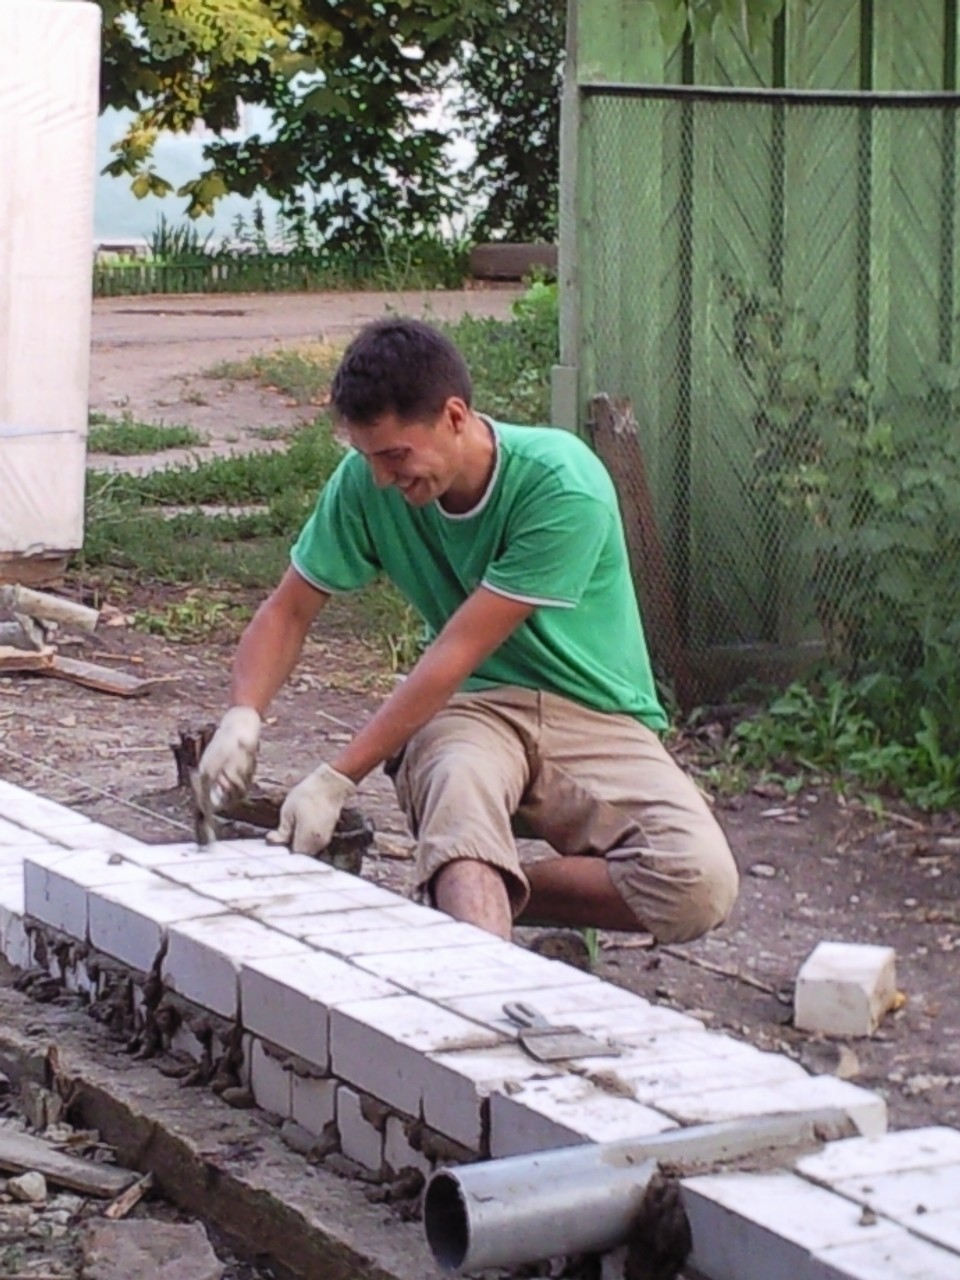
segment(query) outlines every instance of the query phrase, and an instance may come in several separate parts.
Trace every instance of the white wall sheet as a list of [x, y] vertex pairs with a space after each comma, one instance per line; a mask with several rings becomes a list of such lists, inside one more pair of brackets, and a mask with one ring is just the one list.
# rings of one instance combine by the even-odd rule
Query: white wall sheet
[[0, 556], [74, 550], [82, 545], [84, 472], [88, 401], [95, 148], [100, 47], [100, 8], [83, 0], [0, 0]]

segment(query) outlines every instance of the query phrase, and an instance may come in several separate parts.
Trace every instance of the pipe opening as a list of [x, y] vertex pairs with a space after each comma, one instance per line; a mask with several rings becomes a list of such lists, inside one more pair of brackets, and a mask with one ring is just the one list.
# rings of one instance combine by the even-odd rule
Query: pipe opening
[[470, 1242], [470, 1229], [467, 1207], [462, 1189], [456, 1177], [449, 1172], [439, 1171], [431, 1179], [427, 1187], [424, 1204], [424, 1225], [428, 1243], [438, 1264], [445, 1270], [453, 1271], [460, 1268], [467, 1256]]

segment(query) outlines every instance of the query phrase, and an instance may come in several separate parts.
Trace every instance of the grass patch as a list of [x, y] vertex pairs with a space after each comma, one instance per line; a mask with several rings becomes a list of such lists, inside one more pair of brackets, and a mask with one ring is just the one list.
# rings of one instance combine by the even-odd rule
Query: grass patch
[[224, 379], [243, 380], [257, 380], [267, 388], [275, 390], [302, 405], [325, 406], [330, 382], [344, 348], [321, 344], [307, 347], [263, 353], [242, 361], [222, 362], [207, 371], [207, 376]]
[[91, 414], [87, 442], [89, 452], [121, 456], [143, 455], [179, 448], [201, 447], [206, 444], [205, 438], [192, 428], [185, 425], [169, 425], [139, 422], [127, 417], [116, 419], [100, 414]]

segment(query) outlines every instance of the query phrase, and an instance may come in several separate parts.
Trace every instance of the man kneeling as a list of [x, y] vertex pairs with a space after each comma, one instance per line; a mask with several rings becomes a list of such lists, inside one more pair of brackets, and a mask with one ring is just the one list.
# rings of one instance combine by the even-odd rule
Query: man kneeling
[[[400, 318], [372, 323], [350, 343], [331, 385], [332, 408], [352, 447], [326, 485], [292, 552], [291, 566], [241, 637], [233, 668], [231, 704], [201, 761], [201, 780], [219, 806], [239, 797], [252, 782], [263, 713], [296, 665], [309, 627], [332, 594], [360, 589], [382, 572], [424, 618], [430, 642], [409, 675], [332, 761], [322, 764], [289, 791], [274, 838], [301, 853], [317, 853], [328, 845], [342, 807], [365, 776], [383, 763], [417, 839], [417, 887], [437, 908], [507, 939], [515, 920], [651, 932], [661, 942], [689, 941], [724, 921], [736, 897], [738, 876], [727, 842], [698, 789], [665, 751], [658, 736], [668, 722], [658, 701], [633, 588], [615, 489], [603, 465], [585, 443], [563, 430], [496, 423], [473, 408], [471, 380], [461, 355], [448, 339], [421, 322]], [[514, 833], [541, 838], [562, 856], [520, 866]]]

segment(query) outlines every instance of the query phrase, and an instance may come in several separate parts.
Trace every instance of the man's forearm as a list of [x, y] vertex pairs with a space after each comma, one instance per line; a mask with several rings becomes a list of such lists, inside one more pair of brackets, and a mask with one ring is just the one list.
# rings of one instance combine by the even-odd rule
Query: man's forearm
[[[288, 604], [289, 596], [282, 584], [280, 589], [261, 605], [242, 635], [233, 662], [230, 695], [233, 704], [253, 707], [262, 715], [293, 670], [300, 656], [310, 624], [328, 598], [320, 593], [309, 592], [306, 609], [290, 608]], [[295, 590], [300, 591], [299, 585], [294, 581]]]

